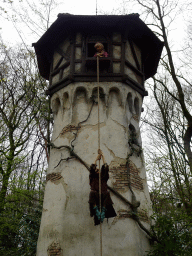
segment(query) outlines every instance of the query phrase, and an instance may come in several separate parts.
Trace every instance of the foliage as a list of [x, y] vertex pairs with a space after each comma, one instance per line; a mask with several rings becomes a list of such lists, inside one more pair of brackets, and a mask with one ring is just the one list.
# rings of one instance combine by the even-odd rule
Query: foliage
[[48, 145], [50, 135], [51, 119], [51, 115], [48, 101], [44, 93], [45, 88], [47, 84], [38, 74], [34, 57], [34, 53], [26, 50], [19, 46], [14, 49], [8, 48], [2, 43], [0, 45], [1, 55], [0, 64], [0, 87], [1, 91], [0, 102], [0, 194], [0, 255], [34, 255], [36, 246], [42, 203], [42, 194], [45, 174], [49, 152]]
[[15, 189], [11, 194], [7, 196], [6, 204], [3, 212], [0, 216], [0, 254], [6, 256], [12, 255], [16, 255], [30, 256], [35, 255], [37, 241], [40, 221], [41, 214], [42, 202], [38, 200], [38, 193], [33, 191], [29, 191], [21, 189]]
[[158, 242], [153, 243], [152, 250], [148, 254], [148, 256], [156, 256], [165, 255], [169, 256], [171, 255], [176, 256], [180, 256], [191, 255], [192, 249], [192, 236], [191, 227], [192, 219], [187, 215], [184, 207], [174, 198], [169, 197], [166, 193], [160, 194], [156, 191], [151, 192], [151, 197], [153, 204], [153, 208], [154, 212], [153, 219], [154, 226], [153, 224], [151, 228], [151, 232]]
[[49, 157], [49, 146], [52, 123], [52, 119], [49, 102], [45, 92], [47, 85], [46, 81], [39, 75], [34, 51], [26, 44], [23, 27], [27, 27], [33, 35], [33, 39], [35, 34], [39, 36], [46, 31], [50, 24], [51, 13], [58, 4], [53, 0], [43, 0], [37, 3], [28, 1], [19, 1], [5, 1], [0, 10], [3, 15], [1, 18], [11, 20], [22, 41], [23, 45], [14, 45], [14, 48], [7, 47], [1, 40], [0, 45], [0, 88], [1, 92], [0, 101], [0, 202], [0, 255], [35, 255], [42, 205], [42, 198], [45, 174]]
[[[42, 99], [46, 97], [41, 96], [42, 92], [44, 93], [45, 82], [41, 79], [35, 71], [34, 64], [34, 55], [20, 48], [18, 51], [13, 51], [12, 49], [8, 49], [1, 43], [1, 53], [2, 55], [0, 71], [0, 87], [1, 91], [0, 102], [0, 140], [1, 144], [0, 149], [0, 182], [2, 185], [0, 191], [0, 212], [2, 212], [4, 207], [6, 194], [9, 188], [9, 180], [11, 179], [12, 175], [17, 173], [24, 169], [27, 161], [31, 161], [26, 165], [31, 167], [29, 170], [30, 173], [34, 167], [33, 164], [39, 164], [41, 158], [44, 162], [42, 155], [38, 155], [38, 148], [41, 152], [40, 146], [41, 140], [36, 136], [38, 132], [36, 125], [36, 120], [42, 123], [40, 115], [42, 116]], [[29, 154], [33, 157], [29, 160]]]
[[151, 256], [159, 256], [163, 255], [168, 256], [186, 256], [191, 255], [192, 249], [192, 236], [190, 228], [190, 226], [181, 225], [181, 220], [179, 219], [173, 219], [173, 217], [168, 217], [165, 215], [157, 215], [156, 214], [155, 219], [156, 224], [152, 227], [154, 235], [156, 236], [159, 242], [157, 242], [153, 245], [153, 249], [146, 255]]

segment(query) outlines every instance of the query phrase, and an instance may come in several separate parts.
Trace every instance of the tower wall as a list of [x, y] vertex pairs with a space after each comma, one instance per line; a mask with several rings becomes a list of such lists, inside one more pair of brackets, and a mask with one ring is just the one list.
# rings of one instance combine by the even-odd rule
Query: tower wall
[[[64, 147], [51, 149], [49, 165], [46, 184], [42, 217], [37, 250], [37, 256], [53, 255], [78, 256], [82, 255], [85, 256], [100, 255], [100, 230], [99, 226], [94, 226], [93, 218], [90, 217], [88, 200], [90, 191], [89, 182], [89, 173], [86, 167], [76, 159], [71, 157], [68, 149]], [[100, 102], [100, 119], [101, 149], [103, 152], [110, 169], [110, 177], [108, 184], [131, 202], [132, 200], [132, 194], [128, 185], [128, 181], [130, 180], [132, 190], [140, 204], [138, 208], [138, 215], [144, 226], [149, 229], [150, 225], [149, 218], [151, 211], [150, 201], [146, 178], [146, 174], [143, 157], [139, 125], [139, 121], [141, 112], [142, 100], [141, 95], [130, 87], [120, 82], [102, 82], [99, 84], [102, 95]], [[51, 99], [51, 105], [54, 115], [54, 126], [52, 138], [52, 142], [56, 147], [65, 146], [74, 147], [74, 152], [85, 162], [90, 166], [94, 161], [97, 155], [98, 145], [98, 133], [97, 102], [93, 103], [93, 97], [97, 101], [97, 82], [74, 82], [54, 93]], [[145, 251], [150, 249], [148, 238], [146, 234], [131, 217], [131, 208], [115, 195], [111, 191], [111, 195], [117, 215], [117, 216], [108, 220], [105, 219], [102, 225], [103, 251], [103, 256], [140, 256], [145, 255]], [[126, 163], [128, 159], [129, 177], [127, 173]]]
[[150, 228], [149, 217], [151, 213], [150, 199], [147, 185], [139, 125], [143, 97], [148, 95], [144, 87], [144, 81], [155, 74], [164, 44], [156, 36], [139, 18], [139, 14], [119, 15], [101, 15], [97, 16], [81, 15], [59, 14], [57, 19], [34, 45], [40, 74], [49, 81], [49, 87], [46, 93], [51, 96], [51, 105], [54, 116], [54, 124], [52, 138], [52, 145], [47, 176], [42, 217], [37, 248], [37, 256], [53, 255], [78, 256], [84, 256], [100, 255], [100, 226], [94, 226], [94, 222], [89, 213], [89, 167], [94, 161], [97, 155], [98, 145], [97, 90], [97, 65], [94, 46], [96, 42], [102, 43], [109, 56], [99, 59], [100, 75], [100, 111], [101, 149], [110, 168], [109, 188], [117, 215], [102, 224], [103, 250], [103, 256], [145, 256], [145, 251], [150, 249], [148, 237], [141, 227]]

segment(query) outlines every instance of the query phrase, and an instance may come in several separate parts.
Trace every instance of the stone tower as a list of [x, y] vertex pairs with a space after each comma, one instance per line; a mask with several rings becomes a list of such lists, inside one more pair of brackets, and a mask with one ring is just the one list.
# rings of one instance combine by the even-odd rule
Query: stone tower
[[49, 87], [47, 93], [51, 98], [51, 106], [54, 116], [54, 125], [52, 137], [52, 144], [46, 184], [42, 217], [37, 249], [37, 256], [55, 255], [66, 256], [89, 256], [100, 255], [100, 226], [94, 226], [93, 220], [90, 216], [88, 203], [89, 193], [89, 167], [96, 158], [98, 146], [97, 141], [97, 81], [96, 62], [94, 45], [97, 41], [102, 43], [108, 53], [108, 57], [100, 59], [100, 113], [101, 147], [110, 169], [109, 189], [117, 215], [114, 219], [105, 220], [102, 226], [103, 256], [142, 256], [150, 248], [147, 234], [141, 227], [150, 228], [149, 216], [151, 212], [150, 200], [146, 178], [140, 133], [139, 123], [142, 106], [143, 97], [147, 95], [144, 86], [144, 81], [155, 74], [161, 53], [163, 44], [143, 22], [139, 19], [139, 15], [133, 14], [122, 16], [80, 16], [65, 14], [59, 14], [57, 19], [43, 36], [34, 44], [40, 72], [43, 77], [49, 81]]

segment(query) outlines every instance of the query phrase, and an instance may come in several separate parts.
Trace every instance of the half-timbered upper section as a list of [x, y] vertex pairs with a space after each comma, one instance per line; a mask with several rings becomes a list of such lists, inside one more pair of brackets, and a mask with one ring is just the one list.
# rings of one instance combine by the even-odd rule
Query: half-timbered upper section
[[143, 96], [147, 94], [144, 88], [144, 81], [155, 74], [163, 47], [163, 44], [154, 34], [139, 18], [139, 14], [133, 14], [121, 16], [115, 15], [84, 16], [80, 15], [59, 14], [58, 18], [41, 38], [38, 42], [33, 44], [36, 52], [40, 74], [46, 79], [50, 81], [48, 92], [50, 95], [71, 83], [76, 81], [91, 82], [97, 80], [95, 50], [94, 46], [96, 42], [101, 42], [108, 54], [108, 57], [100, 58], [100, 81], [113, 82], [122, 82], [127, 84], [137, 91]]

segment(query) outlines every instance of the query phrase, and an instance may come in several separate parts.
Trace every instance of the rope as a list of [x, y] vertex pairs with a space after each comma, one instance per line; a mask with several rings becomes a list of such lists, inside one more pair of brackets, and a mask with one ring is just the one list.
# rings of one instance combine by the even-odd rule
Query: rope
[[[97, 85], [98, 99], [98, 155], [100, 152], [100, 115], [99, 102], [100, 99], [99, 95], [100, 97], [99, 90], [99, 56], [97, 56], [97, 83], [98, 87]], [[99, 198], [100, 214], [102, 210], [101, 208], [102, 204], [101, 206], [101, 173], [100, 162], [100, 158], [99, 161]], [[100, 255], [102, 256], [102, 224], [100, 221]]]
[[99, 56], [97, 56], [97, 83], [98, 87], [97, 85], [98, 97], [98, 150], [100, 150], [100, 116], [99, 101], [100, 99], [99, 94], [100, 96], [99, 91]]

